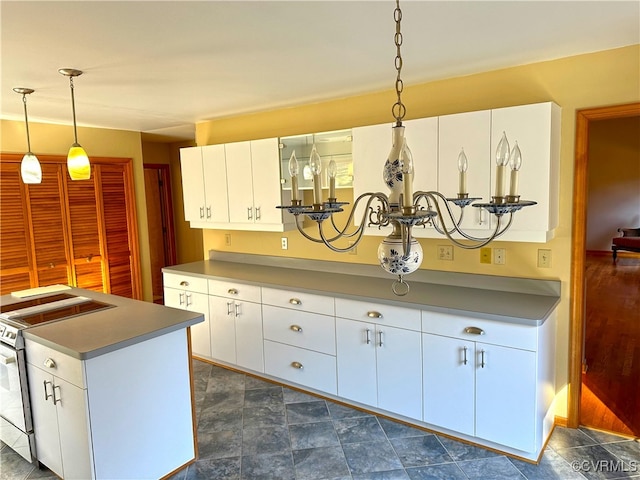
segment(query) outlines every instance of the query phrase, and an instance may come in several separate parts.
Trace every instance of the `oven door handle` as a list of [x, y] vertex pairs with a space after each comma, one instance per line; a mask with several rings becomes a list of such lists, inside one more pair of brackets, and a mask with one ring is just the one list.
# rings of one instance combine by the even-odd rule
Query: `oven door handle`
[[0, 364], [6, 365], [17, 362], [15, 356], [10, 356], [0, 355]]

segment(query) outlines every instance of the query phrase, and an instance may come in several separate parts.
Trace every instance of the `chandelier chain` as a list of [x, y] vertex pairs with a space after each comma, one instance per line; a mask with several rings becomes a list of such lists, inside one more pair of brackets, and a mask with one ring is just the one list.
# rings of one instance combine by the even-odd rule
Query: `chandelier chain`
[[397, 99], [392, 108], [392, 113], [396, 121], [396, 125], [400, 126], [406, 113], [406, 108], [402, 101], [401, 96], [403, 89], [403, 82], [401, 78], [401, 72], [403, 64], [403, 60], [401, 54], [401, 47], [403, 40], [401, 29], [402, 11], [399, 5], [399, 0], [396, 0], [396, 7], [394, 10], [394, 18], [396, 26], [394, 41], [396, 48], [395, 67], [397, 71], [397, 75], [395, 85]]

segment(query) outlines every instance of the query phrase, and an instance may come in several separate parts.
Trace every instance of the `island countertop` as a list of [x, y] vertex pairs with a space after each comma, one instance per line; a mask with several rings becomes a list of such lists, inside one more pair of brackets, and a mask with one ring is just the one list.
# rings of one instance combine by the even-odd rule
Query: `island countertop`
[[[26, 328], [22, 332], [25, 338], [49, 347], [78, 359], [84, 360], [127, 347], [170, 332], [188, 327], [205, 320], [201, 313], [182, 310], [133, 299], [76, 288], [64, 291], [73, 295], [87, 297], [110, 305], [112, 307]], [[7, 294], [0, 298], [0, 304], [6, 305], [22, 300]]]
[[406, 278], [410, 285], [410, 292], [405, 296], [395, 296], [390, 288], [394, 278], [388, 275], [380, 276], [382, 271], [378, 266], [320, 261], [212, 251], [208, 260], [163, 268], [164, 272], [199, 276], [213, 279], [237, 281], [266, 287], [281, 288], [337, 297], [357, 299], [426, 310], [455, 313], [527, 325], [541, 325], [553, 311], [560, 301], [560, 282], [556, 280], [529, 279], [433, 271], [418, 271]]

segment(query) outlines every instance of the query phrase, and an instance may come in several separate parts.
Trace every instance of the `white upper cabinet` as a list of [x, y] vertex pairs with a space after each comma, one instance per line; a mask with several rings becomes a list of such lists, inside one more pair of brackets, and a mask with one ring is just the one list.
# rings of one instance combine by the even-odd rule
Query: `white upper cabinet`
[[270, 231], [283, 231], [291, 227], [294, 218], [288, 213], [275, 207], [289, 201], [289, 192], [285, 193], [285, 200], [281, 191], [280, 178], [279, 144], [277, 138], [266, 139], [181, 149], [181, 160], [185, 209], [185, 219], [191, 222], [193, 228], [211, 228]]
[[[522, 164], [520, 169], [517, 193], [521, 200], [529, 200], [536, 201], [538, 205], [526, 207], [514, 214], [513, 224], [507, 233], [501, 238], [505, 240], [545, 242], [553, 237], [553, 232], [558, 223], [559, 189], [560, 107], [553, 103], [548, 102], [536, 104], [511, 107], [492, 110], [491, 149], [494, 153], [504, 131], [512, 149], [516, 142], [522, 154]], [[495, 183], [495, 154], [492, 154], [491, 167], [492, 171], [491, 178]], [[507, 181], [507, 193], [510, 185]]]
[[[468, 161], [467, 180], [467, 192], [470, 197], [480, 197], [482, 202], [489, 202], [491, 198], [491, 182], [490, 175], [491, 147], [490, 143], [491, 121], [491, 110], [480, 111], [443, 116], [439, 118], [438, 177], [438, 190], [448, 198], [455, 198], [459, 192], [459, 180], [458, 157], [463, 148]], [[489, 214], [484, 210], [468, 206], [464, 210], [463, 220], [461, 225], [463, 229], [485, 230], [490, 227]], [[459, 214], [459, 208], [451, 204], [453, 213]]]
[[229, 221], [229, 215], [227, 195], [225, 145], [210, 145], [212, 146], [183, 148], [180, 153], [184, 203], [185, 220], [192, 222], [204, 222], [209, 223]]

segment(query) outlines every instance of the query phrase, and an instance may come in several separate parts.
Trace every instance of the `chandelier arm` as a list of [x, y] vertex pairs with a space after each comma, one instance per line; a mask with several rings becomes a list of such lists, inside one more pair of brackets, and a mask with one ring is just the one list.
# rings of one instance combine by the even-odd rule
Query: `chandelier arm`
[[308, 240], [318, 243], [325, 243], [321, 240], [315, 238], [306, 233], [299, 223], [299, 215], [295, 215], [296, 225], [297, 228], [300, 234], [301, 234]]
[[364, 232], [364, 228], [360, 229], [360, 232], [357, 238], [349, 247], [343, 248], [335, 247], [331, 242], [336, 239], [340, 237], [334, 237], [334, 239], [327, 239], [324, 235], [322, 226], [322, 222], [318, 222], [318, 228], [319, 234], [321, 238], [321, 242], [331, 250], [337, 253], [343, 253], [348, 252], [356, 248], [362, 237], [362, 233]]
[[[433, 225], [436, 231], [441, 234], [447, 234], [444, 232], [453, 233], [458, 231], [462, 220], [462, 215], [463, 209], [461, 209], [461, 214], [457, 221], [445, 197], [440, 192], [434, 191], [419, 191], [414, 195], [416, 207], [421, 198], [426, 198], [429, 206], [430, 206], [429, 199], [433, 202], [438, 215], [437, 216], [442, 224], [442, 228], [438, 227], [436, 222], [432, 222]], [[437, 197], [443, 200], [446, 210], [453, 225], [452, 229], [447, 229], [439, 204], [436, 197]]]
[[365, 207], [360, 225], [364, 225], [372, 202], [375, 199], [381, 202], [384, 206], [388, 208], [388, 201], [385, 195], [379, 192], [367, 192], [359, 196], [354, 203], [348, 218], [346, 221], [345, 226], [341, 229], [336, 226], [333, 215], [331, 215], [331, 222], [334, 230], [339, 234], [328, 241], [332, 241], [342, 236], [349, 238], [358, 234], [362, 227], [360, 227], [350, 233], [345, 233], [348, 227], [354, 218], [357, 207], [360, 201], [369, 196], [369, 198]]

